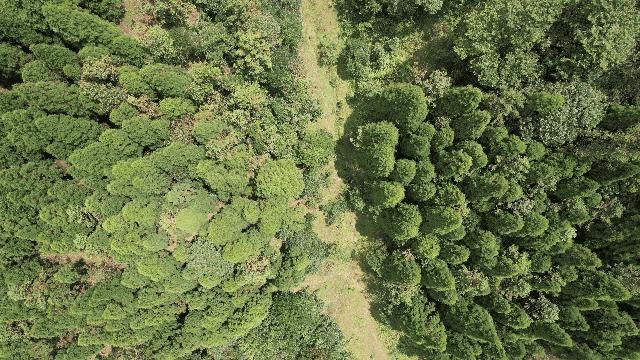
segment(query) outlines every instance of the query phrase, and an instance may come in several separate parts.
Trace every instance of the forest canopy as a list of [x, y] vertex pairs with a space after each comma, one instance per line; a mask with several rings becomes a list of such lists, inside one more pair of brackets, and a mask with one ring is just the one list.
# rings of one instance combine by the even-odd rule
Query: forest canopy
[[344, 26], [349, 36], [342, 56], [344, 73], [355, 85], [355, 111], [344, 138], [345, 149], [345, 173], [352, 187], [349, 194], [351, 206], [372, 224], [364, 260], [377, 280], [377, 299], [382, 318], [404, 334], [408, 354], [427, 359], [520, 359], [543, 358], [582, 359], [640, 359], [638, 284], [638, 175], [640, 171], [638, 93], [635, 83], [640, 14], [636, 1], [509, 1], [448, 1], [432, 10], [419, 8], [400, 21], [397, 9], [371, 1], [359, 2], [339, 1]]
[[[0, 357], [13, 359], [166, 358], [268, 358], [276, 353], [292, 360], [322, 351], [322, 358], [346, 359], [343, 335], [325, 314], [323, 306], [313, 295], [290, 293], [306, 274], [316, 269], [329, 250], [311, 229], [313, 220], [303, 205], [319, 191], [304, 180], [321, 175], [334, 139], [307, 127], [319, 114], [295, 68], [300, 31], [298, 4], [274, 1], [244, 2], [161, 1], [124, 3], [119, 0], [29, 1], [0, 1], [0, 244], [0, 329]], [[297, 343], [304, 336], [307, 345]], [[305, 334], [318, 331], [311, 339]]]
[[[640, 108], [639, 65], [640, 5], [636, 0], [405, 0], [337, 0], [332, 7], [339, 19], [332, 38], [303, 31], [310, 20], [299, 0], [95, 0], [0, 0], [0, 359], [353, 359], [340, 319], [305, 284], [305, 278], [332, 261], [348, 261], [365, 269], [367, 308], [397, 339], [398, 353], [423, 359], [468, 360], [555, 358], [589, 360], [640, 359]], [[336, 234], [348, 223], [357, 230], [353, 252], [344, 251]], [[317, 69], [300, 56], [314, 40]], [[348, 81], [345, 101], [332, 102], [340, 81]], [[312, 81], [333, 72], [328, 91]], [[347, 212], [356, 214], [343, 222], [339, 215]], [[320, 201], [329, 192], [330, 204]]]

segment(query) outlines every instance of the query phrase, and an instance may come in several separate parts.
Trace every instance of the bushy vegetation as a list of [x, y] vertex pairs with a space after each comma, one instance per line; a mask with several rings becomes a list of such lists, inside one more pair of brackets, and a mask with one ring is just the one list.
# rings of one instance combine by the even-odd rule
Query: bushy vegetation
[[333, 148], [331, 136], [307, 129], [318, 113], [295, 69], [300, 28], [298, 3], [274, 1], [142, 1], [134, 11], [135, 30], [117, 24], [126, 12], [120, 0], [80, 1], [0, 1], [0, 271], [0, 358], [21, 359], [157, 358], [170, 359], [216, 358], [221, 353], [235, 354], [237, 358], [346, 358], [342, 336], [313, 297], [288, 293], [328, 255], [326, 247], [311, 230], [312, 218], [305, 215], [304, 179], [320, 176]]
[[[350, 36], [342, 55], [343, 69], [356, 88], [355, 108], [344, 139], [349, 150], [342, 155], [354, 193], [361, 196], [351, 201], [354, 208], [374, 223], [377, 239], [363, 256], [377, 279], [382, 312], [406, 336], [407, 351], [426, 359], [525, 359], [549, 357], [567, 359], [640, 359], [638, 289], [640, 259], [637, 255], [638, 199], [640, 163], [637, 94], [619, 72], [637, 68], [636, 53], [640, 15], [635, 1], [488, 1], [447, 2], [435, 16], [427, 16], [428, 11], [412, 12], [405, 22], [396, 18], [400, 10], [377, 1], [339, 1], [344, 26]], [[440, 30], [441, 40], [423, 48], [422, 39]]]
[[337, 224], [349, 207], [358, 213], [371, 238], [363, 257], [375, 282], [376, 311], [403, 333], [402, 350], [425, 359], [640, 359], [640, 238], [640, 89], [637, 84], [640, 11], [636, 0], [497, 0], [475, 1], [407, 0], [337, 0], [344, 40], [318, 37], [318, 63], [352, 80], [354, 94], [337, 165], [350, 187], [317, 210], [319, 192], [336, 148], [331, 133], [309, 126], [319, 115], [319, 105], [309, 98], [297, 55], [302, 31], [298, 1], [174, 0], [127, 2], [120, 0], [0, 0], [0, 358], [19, 359], [227, 359], [346, 359], [345, 340], [317, 298], [297, 289], [306, 275], [318, 269], [331, 250], [314, 232], [314, 210], [325, 211], [328, 223]]
[[321, 359], [334, 360], [350, 358], [344, 350], [344, 339], [338, 327], [323, 314], [322, 304], [314, 297], [301, 293], [297, 294], [279, 294], [274, 297], [272, 310], [262, 324], [250, 332], [242, 342], [235, 346], [233, 354], [241, 358], [298, 360], [296, 359]]

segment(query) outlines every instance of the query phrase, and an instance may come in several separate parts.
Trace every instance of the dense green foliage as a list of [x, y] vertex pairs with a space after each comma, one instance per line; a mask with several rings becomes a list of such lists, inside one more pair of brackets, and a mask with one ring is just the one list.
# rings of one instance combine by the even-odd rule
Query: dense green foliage
[[295, 360], [302, 359], [315, 359], [340, 360], [348, 358], [348, 354], [344, 350], [344, 340], [337, 326], [322, 314], [321, 303], [316, 299], [303, 293], [292, 295], [279, 294], [275, 296], [273, 301], [272, 310], [263, 323], [248, 334], [245, 340], [236, 347], [240, 358], [271, 359]]
[[[364, 255], [378, 282], [381, 313], [403, 332], [409, 352], [426, 359], [528, 359], [535, 358], [590, 359], [640, 359], [640, 325], [638, 236], [640, 151], [638, 93], [630, 78], [621, 81], [621, 72], [637, 70], [637, 45], [640, 15], [636, 1], [492, 0], [448, 2], [436, 16], [414, 13], [407, 23], [396, 18], [398, 12], [375, 1], [339, 1], [344, 27], [349, 37], [343, 56], [345, 75], [350, 76], [356, 89], [355, 112], [348, 127], [344, 164], [353, 187], [351, 205], [374, 224], [376, 239]], [[443, 37], [421, 49], [423, 35]]]
[[20, 359], [159, 358], [214, 358], [223, 352], [241, 358], [346, 358], [342, 336], [315, 298], [288, 292], [327, 255], [327, 248], [311, 230], [312, 218], [305, 215], [303, 194], [312, 199], [303, 179], [320, 175], [332, 152], [332, 137], [306, 127], [319, 114], [294, 69], [301, 29], [297, 3], [273, 1], [166, 1], [140, 2], [141, 21], [127, 34], [117, 25], [125, 12], [121, 0], [81, 1], [0, 1], [0, 271], [0, 358]]
[[[336, 148], [331, 133], [309, 125], [320, 115], [319, 105], [309, 98], [297, 55], [302, 34], [299, 0], [165, 0], [130, 2], [119, 0], [0, 0], [0, 358], [21, 359], [346, 359], [345, 340], [316, 297], [297, 290], [304, 277], [318, 268], [331, 249], [314, 232], [313, 211]], [[640, 7], [636, 0], [341, 0], [336, 2], [345, 46], [320, 36], [317, 61], [353, 81], [353, 113], [347, 121], [337, 169], [350, 185], [346, 195], [324, 205], [328, 223], [338, 223], [349, 205], [358, 214], [371, 240], [363, 254], [375, 283], [372, 288], [381, 318], [402, 331], [402, 350], [425, 359], [447, 360], [556, 358], [589, 360], [640, 359], [640, 109], [639, 64]]]

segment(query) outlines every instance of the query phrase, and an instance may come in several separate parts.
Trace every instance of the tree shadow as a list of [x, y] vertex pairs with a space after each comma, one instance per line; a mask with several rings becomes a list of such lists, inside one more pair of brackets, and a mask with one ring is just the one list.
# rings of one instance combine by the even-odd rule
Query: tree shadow
[[[364, 241], [352, 255], [352, 259], [357, 262], [364, 274], [363, 281], [371, 300], [371, 314], [376, 321], [389, 325], [392, 329], [402, 331], [404, 327], [399, 317], [389, 313], [385, 299], [385, 289], [383, 285], [383, 280], [367, 263], [366, 243], [380, 238], [381, 231], [376, 221], [376, 215], [352, 205], [360, 199], [353, 199], [358, 196], [359, 187], [368, 180], [359, 170], [353, 155], [355, 153], [351, 141], [358, 127], [367, 122], [369, 115], [369, 109], [371, 98], [358, 97], [347, 100], [353, 111], [349, 117], [345, 119], [343, 136], [336, 143], [336, 168], [338, 176], [342, 178], [349, 188], [347, 196], [352, 210], [356, 216], [356, 229]], [[414, 356], [425, 357], [425, 352], [411, 338], [403, 333], [400, 337], [397, 346], [398, 351], [408, 356]], [[386, 243], [387, 248], [393, 248], [392, 244]]]
[[354, 260], [356, 260], [363, 271], [365, 275], [363, 279], [367, 292], [371, 298], [371, 313], [373, 318], [380, 323], [386, 324], [394, 330], [402, 332], [396, 345], [397, 350], [403, 354], [409, 356], [416, 356], [424, 359], [427, 355], [423, 349], [409, 336], [404, 332], [406, 328], [399, 317], [393, 314], [389, 314], [385, 300], [386, 291], [384, 287], [382, 278], [373, 271], [369, 266], [366, 260], [366, 255], [363, 251], [354, 255]]
[[[363, 280], [371, 300], [371, 313], [375, 320], [401, 332], [397, 347], [398, 351], [408, 356], [428, 357], [427, 353], [408, 333], [400, 317], [389, 310], [388, 297], [383, 278], [370, 267], [367, 258], [367, 242], [379, 241], [381, 232], [376, 220], [376, 215], [366, 211], [365, 207], [356, 205], [361, 201], [360, 188], [369, 180], [359, 170], [352, 141], [358, 127], [370, 121], [371, 117], [371, 108], [375, 98], [357, 91], [356, 95], [346, 100], [353, 112], [344, 120], [343, 136], [336, 142], [336, 160], [335, 164], [338, 175], [348, 187], [346, 196], [356, 217], [356, 229], [363, 238], [359, 247], [352, 255], [352, 259], [358, 263], [364, 274]], [[354, 9], [351, 0], [337, 0], [335, 6], [338, 12], [340, 22], [346, 29], [342, 32], [353, 41], [374, 41], [394, 38], [398, 39], [421, 30], [422, 41], [412, 56], [395, 70], [391, 78], [383, 81], [398, 81], [413, 82], [413, 70], [418, 67], [428, 72], [439, 69], [447, 69], [454, 83], [468, 81], [469, 74], [453, 50], [453, 37], [449, 30], [442, 27], [442, 21], [436, 17], [429, 16], [403, 21], [388, 18], [372, 19], [358, 15]], [[354, 60], [353, 54], [346, 54], [348, 43], [337, 62], [338, 75], [342, 80], [357, 82], [347, 63]], [[387, 249], [393, 251], [397, 246], [383, 240]]]

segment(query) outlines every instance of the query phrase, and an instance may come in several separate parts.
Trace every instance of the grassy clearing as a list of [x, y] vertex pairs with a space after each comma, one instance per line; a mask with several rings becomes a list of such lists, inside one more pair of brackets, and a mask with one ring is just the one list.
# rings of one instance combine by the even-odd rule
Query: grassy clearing
[[[322, 211], [312, 210], [317, 216], [315, 230], [324, 241], [336, 245], [336, 251], [321, 270], [307, 278], [299, 288], [315, 293], [327, 306], [327, 312], [338, 324], [348, 340], [348, 347], [356, 359], [403, 359], [397, 349], [399, 334], [378, 322], [373, 316], [371, 299], [367, 289], [366, 275], [356, 258], [357, 249], [362, 243], [362, 237], [356, 229], [356, 214], [346, 213], [337, 225], [327, 225]], [[346, 100], [351, 94], [350, 84], [339, 77], [336, 66], [320, 66], [318, 59], [318, 45], [322, 37], [337, 41], [340, 37], [340, 26], [334, 9], [330, 0], [303, 0], [301, 9], [303, 25], [303, 41], [300, 48], [301, 68], [308, 83], [310, 93], [318, 102], [322, 110], [322, 117], [311, 126], [331, 132], [337, 140], [343, 135], [345, 120], [352, 114]], [[330, 183], [322, 192], [321, 203], [325, 204], [341, 195], [345, 186], [332, 163]]]
[[307, 80], [311, 94], [320, 104], [322, 111], [322, 116], [314, 126], [325, 129], [333, 133], [337, 136], [341, 135], [341, 124], [350, 112], [346, 99], [350, 91], [348, 83], [338, 77], [336, 67], [321, 67], [318, 63], [318, 46], [321, 36], [336, 40], [340, 39], [340, 26], [330, 0], [303, 0], [301, 8], [303, 27], [303, 40], [300, 51], [301, 66]]
[[132, 36], [138, 35], [136, 31], [136, 25], [142, 21], [143, 13], [140, 2], [136, 0], [124, 0], [123, 4], [125, 8], [125, 14], [124, 18], [120, 22], [119, 26], [125, 34]]
[[326, 265], [324, 269], [306, 279], [305, 286], [312, 291], [327, 304], [327, 312], [339, 325], [348, 341], [348, 347], [356, 359], [390, 359], [385, 344], [378, 331], [378, 324], [372, 316], [366, 288], [363, 278], [364, 274], [356, 262], [332, 259]]

